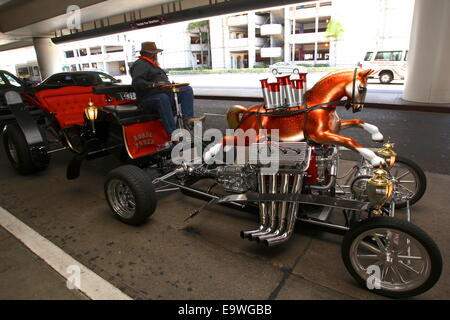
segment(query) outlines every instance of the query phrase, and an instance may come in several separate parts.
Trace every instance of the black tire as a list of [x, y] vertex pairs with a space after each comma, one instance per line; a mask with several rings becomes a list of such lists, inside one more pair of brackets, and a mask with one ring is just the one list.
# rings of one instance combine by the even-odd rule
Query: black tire
[[[355, 268], [351, 258], [351, 249], [354, 241], [362, 234], [372, 230], [384, 228], [401, 232], [408, 235], [411, 239], [414, 238], [425, 250], [429, 258], [429, 263], [427, 277], [421, 284], [408, 290], [402, 290], [396, 291], [383, 289], [382, 287], [373, 289], [374, 293], [393, 298], [405, 298], [418, 295], [432, 288], [439, 279], [442, 271], [442, 258], [439, 249], [433, 240], [421, 229], [417, 226], [407, 221], [389, 217], [373, 217], [359, 222], [346, 233], [343, 239], [341, 253], [344, 264], [348, 271], [359, 284], [367, 289], [367, 281], [368, 275], [363, 279]], [[376, 243], [374, 240], [369, 239], [364, 242], [369, 242]]]
[[272, 72], [272, 74], [277, 75], [278, 73], [277, 69], [273, 69]]
[[384, 84], [388, 84], [392, 82], [393, 78], [393, 73], [390, 71], [381, 71], [379, 75], [379, 79], [380, 83]]
[[[392, 173], [396, 165], [400, 164], [407, 167], [414, 175], [418, 185], [417, 186], [414, 195], [409, 199], [410, 205], [412, 205], [419, 201], [423, 196], [426, 190], [427, 186], [427, 181], [426, 176], [423, 170], [416, 163], [411, 160], [401, 156], [398, 156], [394, 168], [390, 170]], [[396, 201], [396, 208], [402, 208], [406, 207], [406, 201]]]
[[299, 74], [299, 69], [294, 69], [293, 72], [293, 74]]
[[105, 181], [104, 188], [105, 195], [109, 206], [114, 216], [121, 221], [127, 224], [134, 225], [139, 225], [144, 223], [155, 211], [157, 202], [156, 194], [151, 180], [143, 170], [133, 165], [125, 165], [111, 171], [107, 176]]
[[14, 124], [8, 124], [3, 133], [3, 141], [5, 152], [10, 163], [17, 172], [22, 175], [29, 175], [38, 172], [47, 168], [49, 163], [50, 157], [47, 153], [40, 161], [34, 161], [29, 147], [25, 137], [21, 129], [17, 124], [13, 123]]

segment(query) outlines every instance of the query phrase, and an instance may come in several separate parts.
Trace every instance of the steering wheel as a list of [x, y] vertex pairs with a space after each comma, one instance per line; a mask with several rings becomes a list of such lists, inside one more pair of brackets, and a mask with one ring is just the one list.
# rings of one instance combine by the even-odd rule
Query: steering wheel
[[189, 83], [172, 83], [164, 85], [163, 85], [158, 88], [165, 89], [171, 89], [189, 85]]

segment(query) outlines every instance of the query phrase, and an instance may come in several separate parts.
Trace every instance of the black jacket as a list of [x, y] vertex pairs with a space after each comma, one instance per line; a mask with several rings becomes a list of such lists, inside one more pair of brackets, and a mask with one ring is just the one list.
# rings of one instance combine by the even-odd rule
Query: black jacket
[[133, 64], [130, 69], [130, 73], [132, 77], [132, 85], [136, 92], [137, 99], [139, 100], [143, 99], [148, 96], [158, 93], [166, 93], [170, 95], [171, 93], [169, 90], [165, 89], [149, 88], [149, 85], [154, 82], [165, 81], [169, 81], [166, 73], [160, 67], [156, 67], [148, 61], [141, 59], [137, 59]]

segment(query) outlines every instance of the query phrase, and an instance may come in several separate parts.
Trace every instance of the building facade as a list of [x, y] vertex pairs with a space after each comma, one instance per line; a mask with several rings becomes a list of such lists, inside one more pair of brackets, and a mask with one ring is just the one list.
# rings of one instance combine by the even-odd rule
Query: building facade
[[[184, 22], [137, 30], [111, 36], [80, 41], [59, 45], [61, 53], [60, 59], [61, 71], [100, 70], [117, 77], [126, 76], [129, 72], [129, 65], [138, 58], [141, 42], [153, 41], [165, 51], [159, 58], [160, 65], [167, 69], [189, 69], [194, 68], [230, 69], [263, 67], [279, 61], [291, 61], [306, 65], [325, 65], [349, 67], [357, 65], [367, 51], [408, 49], [414, 4], [414, 0], [317, 0], [293, 5], [276, 7], [236, 14], [213, 17], [202, 21]], [[39, 75], [35, 55], [29, 54], [25, 60], [13, 68], [8, 64], [8, 68], [25, 77]], [[327, 37], [327, 26], [331, 20], [339, 23], [344, 31], [334, 37]]]

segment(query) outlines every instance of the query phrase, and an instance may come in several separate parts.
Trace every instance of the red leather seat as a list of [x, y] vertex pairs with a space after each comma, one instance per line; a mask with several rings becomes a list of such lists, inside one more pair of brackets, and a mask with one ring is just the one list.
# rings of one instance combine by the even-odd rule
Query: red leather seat
[[42, 90], [36, 93], [35, 95], [42, 104], [42, 108], [55, 116], [61, 128], [64, 128], [75, 125], [82, 125], [85, 123], [84, 116], [84, 110], [88, 105], [89, 101], [93, 102], [95, 107], [100, 108], [108, 104], [106, 100], [106, 96], [101, 94], [93, 94], [92, 86], [87, 87], [75, 86], [62, 87], [64, 88]]

